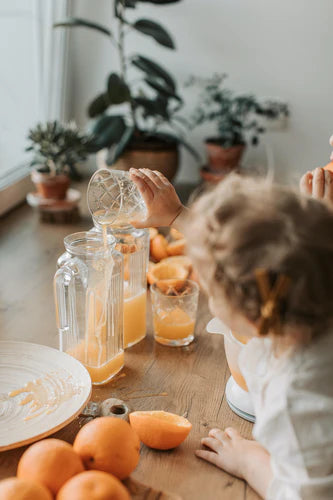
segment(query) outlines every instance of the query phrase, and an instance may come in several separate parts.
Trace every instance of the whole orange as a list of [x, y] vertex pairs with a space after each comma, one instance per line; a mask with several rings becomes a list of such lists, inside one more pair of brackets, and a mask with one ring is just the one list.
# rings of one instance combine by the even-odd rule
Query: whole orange
[[120, 479], [127, 478], [136, 467], [138, 463], [140, 455], [140, 441], [137, 435], [128, 422], [114, 417], [100, 417], [91, 421], [81, 428], [76, 437], [73, 446], [74, 450], [78, 453], [87, 469], [94, 469], [111, 473]]
[[0, 481], [0, 496], [1, 500], [52, 500], [52, 496], [49, 490], [43, 485], [29, 480], [13, 477]]
[[174, 448], [181, 444], [186, 438], [190, 432], [192, 427], [191, 423], [184, 417], [171, 413], [163, 411], [137, 411], [130, 413], [129, 417], [131, 426], [135, 429], [141, 441], [147, 446], [155, 449], [166, 450]]
[[86, 471], [75, 476], [65, 483], [58, 493], [56, 500], [80, 500], [84, 499], [91, 500], [130, 500], [130, 496], [127, 489], [125, 487], [117, 478], [110, 474], [100, 471], [90, 471]]
[[168, 246], [168, 242], [166, 238], [161, 234], [159, 234], [153, 238], [150, 242], [150, 253], [154, 260], [158, 262], [164, 258], [168, 257], [167, 246]]
[[74, 475], [83, 471], [84, 469], [81, 459], [75, 452], [70, 444], [61, 440], [51, 438], [39, 441], [30, 446], [23, 454], [18, 464], [17, 477], [24, 479], [29, 479], [40, 483], [47, 487], [55, 495], [63, 484]]

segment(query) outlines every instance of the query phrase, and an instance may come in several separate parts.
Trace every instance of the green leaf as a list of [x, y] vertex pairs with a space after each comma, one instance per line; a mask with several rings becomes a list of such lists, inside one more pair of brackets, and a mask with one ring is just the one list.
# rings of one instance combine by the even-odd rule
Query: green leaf
[[97, 119], [93, 126], [92, 131], [95, 137], [94, 143], [99, 150], [107, 147], [108, 148], [120, 140], [126, 128], [126, 126], [123, 117], [120, 115], [104, 115], [98, 119]]
[[172, 89], [161, 84], [155, 79], [154, 78], [146, 77], [144, 80], [148, 85], [158, 92], [158, 93], [167, 98], [173, 98], [177, 100], [178, 102], [182, 103], [182, 100]]
[[98, 95], [89, 105], [88, 110], [88, 115], [91, 119], [105, 112], [109, 105], [108, 95], [105, 93]]
[[136, 8], [136, 0], [114, 0], [114, 15], [119, 19], [121, 19], [121, 8], [122, 4], [125, 8]]
[[151, 99], [143, 97], [137, 97], [133, 99], [133, 101], [136, 107], [142, 107], [144, 110], [144, 117], [146, 118], [150, 116], [154, 117], [161, 116], [165, 119], [169, 120], [169, 114], [167, 108], [168, 104], [167, 100], [163, 99], [164, 98]]
[[176, 84], [173, 78], [165, 69], [155, 62], [143, 56], [138, 55], [134, 55], [131, 60], [132, 64], [149, 75], [154, 78], [162, 79], [169, 88], [175, 92], [176, 88]]
[[122, 104], [130, 99], [130, 92], [128, 87], [124, 81], [115, 73], [111, 73], [108, 78], [107, 85], [107, 90], [109, 102], [111, 104]]
[[54, 28], [61, 27], [83, 27], [95, 30], [100, 32], [110, 37], [113, 37], [112, 32], [107, 28], [100, 24], [91, 22], [81, 18], [73, 17], [72, 17], [56, 23], [52, 25]]
[[152, 37], [160, 44], [171, 49], [175, 49], [174, 43], [171, 37], [167, 31], [159, 24], [151, 20], [143, 18], [136, 21], [132, 26], [135, 29], [140, 32]]
[[118, 143], [115, 149], [114, 154], [112, 159], [112, 163], [115, 163], [122, 154], [130, 142], [133, 136], [135, 128], [134, 126], [130, 126], [132, 127], [127, 127], [121, 138]]

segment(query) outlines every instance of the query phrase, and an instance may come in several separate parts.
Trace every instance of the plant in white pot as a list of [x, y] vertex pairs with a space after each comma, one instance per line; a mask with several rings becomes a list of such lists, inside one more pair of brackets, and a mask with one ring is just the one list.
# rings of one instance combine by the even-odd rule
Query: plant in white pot
[[[112, 0], [113, 10], [118, 26], [115, 33], [108, 26], [102, 25], [80, 18], [70, 18], [56, 23], [54, 27], [87, 28], [109, 38], [110, 46], [115, 46], [118, 53], [120, 73], [110, 72], [105, 87], [88, 105], [88, 116], [94, 120], [92, 131], [96, 137], [96, 149], [103, 150], [107, 147], [106, 163], [125, 170], [131, 167], [144, 167], [160, 170], [170, 179], [174, 178], [178, 165], [178, 146], [182, 145], [197, 158], [197, 153], [186, 141], [186, 120], [178, 113], [184, 103], [179, 95], [174, 77], [160, 64], [141, 54], [128, 54], [126, 48], [126, 35], [131, 32], [147, 36], [165, 48], [175, 50], [175, 44], [169, 32], [160, 24], [151, 19], [141, 18], [131, 21], [127, 11], [136, 9], [142, 2], [163, 5], [177, 2], [180, 0]], [[122, 104], [121, 110], [116, 108]]]
[[249, 141], [254, 146], [258, 144], [260, 136], [266, 131], [262, 123], [263, 118], [272, 121], [289, 115], [288, 105], [280, 101], [270, 100], [261, 101], [251, 94], [236, 94], [231, 90], [224, 87], [225, 74], [216, 74], [207, 79], [192, 76], [187, 85], [199, 85], [202, 89], [199, 99], [199, 103], [192, 114], [192, 128], [201, 125], [206, 122], [213, 122], [216, 127], [216, 134], [206, 139], [205, 142], [208, 160], [207, 168], [202, 169], [201, 173], [204, 178], [215, 175], [217, 179], [239, 166], [242, 156]]
[[56, 121], [51, 121], [44, 124], [39, 123], [29, 131], [28, 137], [30, 144], [25, 150], [33, 153], [33, 157], [30, 163], [32, 170], [31, 177], [36, 186], [38, 194], [43, 198], [50, 199], [64, 199], [70, 183], [70, 179], [79, 180], [80, 176], [77, 170], [77, 166], [85, 160], [94, 149], [93, 138], [81, 132], [74, 123], [63, 125]]

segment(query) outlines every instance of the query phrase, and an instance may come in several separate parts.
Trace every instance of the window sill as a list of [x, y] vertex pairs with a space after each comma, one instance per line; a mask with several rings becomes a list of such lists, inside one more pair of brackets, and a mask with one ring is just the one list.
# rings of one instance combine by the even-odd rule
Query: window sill
[[6, 213], [25, 200], [26, 196], [33, 186], [29, 175], [26, 170], [23, 175], [18, 179], [12, 183], [8, 183], [1, 188], [0, 189], [0, 218]]

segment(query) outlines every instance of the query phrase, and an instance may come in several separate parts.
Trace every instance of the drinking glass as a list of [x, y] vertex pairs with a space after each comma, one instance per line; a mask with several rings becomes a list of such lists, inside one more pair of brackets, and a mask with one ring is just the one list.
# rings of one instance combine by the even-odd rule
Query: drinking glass
[[198, 284], [191, 280], [167, 279], [158, 281], [151, 286], [151, 297], [153, 318], [154, 338], [158, 343], [169, 346], [184, 346], [190, 344], [193, 340], [198, 302], [199, 290]]

